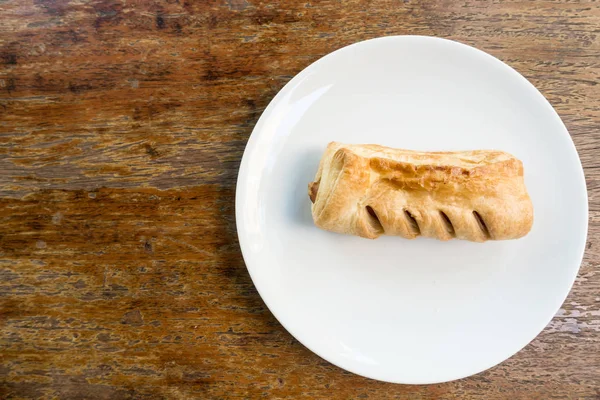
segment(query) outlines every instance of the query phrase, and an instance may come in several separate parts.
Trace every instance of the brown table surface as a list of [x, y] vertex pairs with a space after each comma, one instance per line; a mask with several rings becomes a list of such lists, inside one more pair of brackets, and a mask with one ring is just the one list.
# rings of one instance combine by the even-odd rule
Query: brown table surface
[[[0, 398], [124, 399], [253, 398], [472, 398], [501, 399], [600, 398], [600, 85], [600, 9], [597, 2], [555, 1], [368, 1], [260, 2], [252, 0], [191, 1], [59, 0], [0, 1], [0, 271], [1, 331]], [[322, 56], [345, 45], [368, 38], [399, 34], [433, 35], [455, 39], [487, 51], [515, 68], [540, 89], [564, 120], [579, 151], [586, 175], [590, 201], [590, 223], [586, 254], [571, 294], [550, 324], [530, 345], [509, 360], [483, 373], [459, 381], [428, 386], [393, 385], [363, 378], [339, 369], [310, 352], [283, 329], [262, 302], [249, 277], [238, 247], [234, 215], [234, 191], [241, 155], [255, 122], [274, 95], [298, 72]]]

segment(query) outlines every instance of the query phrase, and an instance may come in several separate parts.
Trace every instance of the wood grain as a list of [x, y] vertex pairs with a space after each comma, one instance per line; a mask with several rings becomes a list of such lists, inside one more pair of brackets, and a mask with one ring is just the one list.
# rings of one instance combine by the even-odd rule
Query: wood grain
[[[0, 398], [124, 399], [253, 398], [551, 399], [566, 398], [600, 399], [600, 89], [600, 9], [596, 1], [377, 1], [259, 2], [253, 0], [193, 1], [56, 0], [0, 1], [0, 233], [0, 347]], [[342, 371], [308, 351], [284, 330], [265, 307], [247, 273], [237, 244], [233, 206], [235, 179], [245, 143], [262, 110], [285, 83], [314, 60], [344, 45], [373, 37], [397, 34], [417, 34], [447, 37], [481, 48], [513, 66], [541, 90], [565, 121], [580, 154], [589, 189], [590, 227], [586, 254], [574, 288], [558, 314], [538, 338], [512, 358], [486, 372], [458, 381], [432, 386], [402, 386], [373, 381]]]

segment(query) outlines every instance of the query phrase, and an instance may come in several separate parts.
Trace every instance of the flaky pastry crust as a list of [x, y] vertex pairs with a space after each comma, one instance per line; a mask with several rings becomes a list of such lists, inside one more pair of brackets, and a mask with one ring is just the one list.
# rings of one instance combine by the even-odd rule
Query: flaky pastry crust
[[533, 221], [533, 207], [525, 186], [521, 161], [506, 152], [482, 150], [453, 152], [422, 152], [389, 148], [377, 145], [352, 145], [333, 142], [327, 146], [314, 181], [309, 184], [309, 196], [312, 201], [312, 214], [315, 224], [322, 229], [374, 239], [383, 234], [400, 236], [410, 239], [421, 236], [445, 240], [454, 238], [476, 241], [515, 239], [525, 236], [531, 229]]

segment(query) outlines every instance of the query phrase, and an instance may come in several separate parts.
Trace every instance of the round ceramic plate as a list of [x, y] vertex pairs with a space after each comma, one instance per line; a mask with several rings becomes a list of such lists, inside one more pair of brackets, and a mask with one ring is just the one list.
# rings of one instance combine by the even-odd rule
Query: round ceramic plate
[[[513, 69], [488, 54], [457, 42], [429, 37], [403, 36], [381, 38], [354, 44], [327, 55], [298, 74], [275, 97], [260, 118], [247, 144], [238, 178], [236, 204], [237, 229], [245, 262], [257, 289], [272, 313], [295, 338], [321, 357], [342, 368], [367, 377], [390, 382], [418, 384], [442, 382], [472, 375], [498, 364], [520, 350], [547, 325], [568, 294], [581, 263], [587, 232], [587, 194], [581, 163], [568, 132], [555, 111], [535, 87]], [[378, 144], [399, 148], [434, 151], [493, 149], [507, 151], [523, 161], [526, 184], [534, 206], [534, 225], [529, 235], [519, 240], [479, 243], [455, 240], [444, 242], [421, 238], [412, 241], [393, 236], [370, 240], [322, 231], [313, 225], [306, 185], [314, 178], [322, 154], [329, 141]]]

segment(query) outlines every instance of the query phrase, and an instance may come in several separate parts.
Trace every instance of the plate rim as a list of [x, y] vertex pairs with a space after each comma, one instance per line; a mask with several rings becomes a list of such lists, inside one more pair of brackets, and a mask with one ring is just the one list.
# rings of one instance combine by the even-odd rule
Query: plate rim
[[237, 176], [235, 191], [235, 219], [237, 236], [244, 263], [254, 286], [269, 311], [289, 334], [301, 344], [319, 357], [337, 367], [363, 377], [384, 382], [399, 384], [434, 384], [454, 381], [479, 374], [504, 362], [512, 357], [532, 342], [549, 324], [558, 310], [554, 311], [541, 328], [518, 349], [498, 362], [495, 361], [470, 373], [451, 377], [447, 379], [428, 379], [409, 381], [385, 379], [344, 366], [337, 360], [333, 360], [311, 346], [306, 344], [299, 336], [297, 331], [291, 329], [273, 309], [257, 284], [257, 278], [253, 271], [251, 257], [243, 233], [245, 227], [242, 204], [248, 190], [246, 183], [249, 171], [250, 154], [256, 149], [256, 142], [265, 121], [269, 119], [273, 109], [280, 99], [284, 96], [301, 80], [309, 73], [329, 58], [341, 52], [348, 51], [354, 47], [363, 45], [368, 42], [380, 41], [419, 40], [444, 42], [448, 45], [461, 47], [489, 59], [508, 73], [539, 94], [543, 100], [544, 107], [549, 110], [556, 123], [562, 126], [570, 144], [579, 164], [578, 173], [578, 179], [583, 196], [585, 208], [585, 214], [583, 240], [579, 245], [578, 262], [565, 294], [561, 298], [559, 309], [571, 291], [582, 264], [589, 230], [589, 199], [584, 169], [578, 152], [571, 135], [558, 113], [540, 90], [519, 72], [505, 62], [486, 52], [477, 48], [459, 41], [435, 36], [415, 35], [392, 35], [378, 37], [360, 41], [339, 48], [319, 58], [304, 68], [285, 84], [271, 100], [255, 124], [245, 146]]

